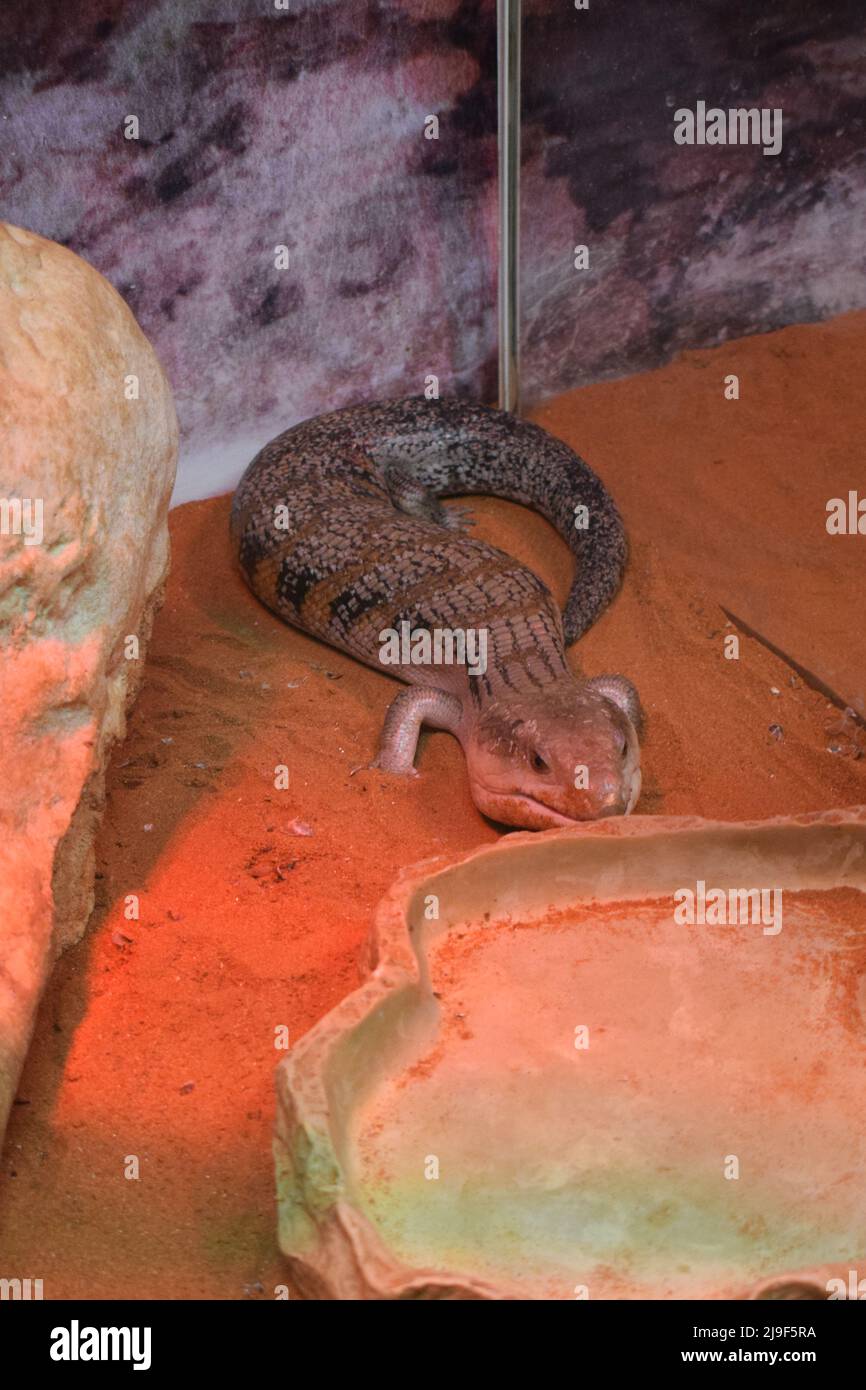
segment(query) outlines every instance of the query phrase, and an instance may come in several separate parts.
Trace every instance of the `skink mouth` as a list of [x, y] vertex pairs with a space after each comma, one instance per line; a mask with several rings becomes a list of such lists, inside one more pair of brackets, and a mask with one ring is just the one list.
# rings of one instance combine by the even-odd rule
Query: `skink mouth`
[[[583, 825], [618, 814], [628, 815], [636, 803], [640, 789], [640, 779], [630, 793], [627, 806], [623, 809], [601, 806], [592, 814], [585, 817], [569, 817], [526, 793], [495, 791], [481, 784], [475, 783], [481, 799], [476, 798], [477, 803], [484, 813], [494, 820], [524, 828], [547, 828], [573, 827]], [[525, 816], [517, 820], [505, 819], [504, 811], [515, 813], [525, 811]], [[545, 823], [542, 827], [537, 822], [543, 819]]]
[[574, 826], [581, 824], [581, 820], [566, 816], [532, 797], [522, 794], [514, 794], [506, 799], [522, 805], [535, 814], [543, 815], [551, 824], [551, 828]]
[[[532, 826], [532, 820], [545, 819], [547, 828], [572, 827], [586, 823], [584, 820], [567, 816], [526, 794], [518, 793], [495, 792], [485, 787], [478, 787], [491, 809], [480, 808], [493, 819], [498, 820], [505, 824], [514, 824], [515, 828], [539, 828]], [[502, 813], [507, 810], [515, 811], [519, 808], [525, 809], [526, 817], [516, 821], [505, 820]]]

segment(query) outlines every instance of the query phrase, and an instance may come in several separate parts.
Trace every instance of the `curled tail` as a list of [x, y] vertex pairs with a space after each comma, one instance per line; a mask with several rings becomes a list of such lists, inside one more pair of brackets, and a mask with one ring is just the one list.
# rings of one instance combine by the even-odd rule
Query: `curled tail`
[[419, 397], [384, 403], [368, 408], [371, 428], [364, 438], [364, 447], [380, 464], [401, 463], [424, 485], [439, 496], [481, 492], [532, 507], [553, 524], [577, 558], [577, 571], [562, 614], [566, 643], [576, 641], [604, 610], [619, 589], [629, 553], [623, 521], [606, 488], [587, 463], [566, 445], [539, 426], [504, 412], [457, 399], [429, 400]]

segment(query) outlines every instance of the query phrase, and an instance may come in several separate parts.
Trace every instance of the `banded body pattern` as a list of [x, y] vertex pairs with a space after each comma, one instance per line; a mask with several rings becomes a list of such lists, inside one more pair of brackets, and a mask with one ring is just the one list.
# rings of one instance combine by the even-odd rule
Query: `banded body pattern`
[[[615, 505], [590, 467], [563, 443], [531, 423], [474, 403], [416, 397], [343, 409], [303, 423], [274, 438], [252, 461], [235, 494], [231, 525], [240, 565], [254, 593], [284, 620], [380, 669], [380, 633], [408, 622], [412, 629], [487, 629], [488, 671], [479, 677], [444, 666], [387, 668], [406, 681], [468, 694], [476, 708], [504, 692], [543, 687], [565, 674], [564, 648], [590, 626], [618, 589], [627, 556], [625, 533]], [[578, 557], [577, 573], [562, 616], [543, 581], [512, 557], [455, 529], [454, 512], [442, 507], [438, 498], [472, 493], [493, 495], [533, 507], [553, 523]], [[574, 526], [578, 507], [586, 507], [586, 529]]]

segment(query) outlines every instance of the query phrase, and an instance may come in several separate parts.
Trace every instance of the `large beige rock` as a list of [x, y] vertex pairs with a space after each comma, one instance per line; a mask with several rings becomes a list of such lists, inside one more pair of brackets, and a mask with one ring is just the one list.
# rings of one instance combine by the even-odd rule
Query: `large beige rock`
[[140, 678], [144, 649], [168, 567], [167, 509], [176, 467], [177, 427], [171, 393], [154, 353], [122, 299], [102, 276], [66, 248], [0, 222], [0, 751], [0, 1136], [17, 1083], [42, 987], [58, 950], [81, 936], [93, 903], [93, 840], [101, 813], [105, 765], [112, 743], [124, 735], [125, 713]]

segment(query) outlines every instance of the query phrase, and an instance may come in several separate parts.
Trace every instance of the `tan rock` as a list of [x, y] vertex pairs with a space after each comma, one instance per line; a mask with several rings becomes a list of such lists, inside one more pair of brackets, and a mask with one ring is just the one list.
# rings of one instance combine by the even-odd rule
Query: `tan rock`
[[154, 611], [159, 603], [169, 560], [166, 514], [176, 468], [177, 428], [171, 392], [153, 351], [122, 299], [102, 276], [69, 250], [24, 230], [0, 223], [0, 748], [0, 1135], [15, 1091], [43, 984], [59, 949], [80, 938], [93, 904], [93, 842], [102, 807], [105, 765], [111, 746], [125, 732], [125, 712], [137, 688]]

